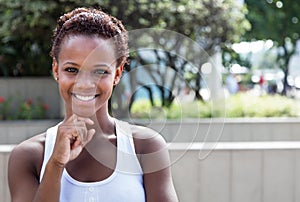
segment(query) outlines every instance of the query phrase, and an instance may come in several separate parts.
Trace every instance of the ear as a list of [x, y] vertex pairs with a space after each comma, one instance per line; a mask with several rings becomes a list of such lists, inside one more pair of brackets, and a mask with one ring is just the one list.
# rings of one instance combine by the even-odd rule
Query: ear
[[56, 59], [54, 58], [53, 57], [52, 64], [52, 73], [55, 80], [58, 81], [59, 77], [58, 70], [58, 64]]
[[115, 73], [114, 83], [112, 84], [117, 85], [119, 83], [122, 76], [122, 73], [124, 68], [124, 64], [120, 65], [120, 66], [116, 68]]

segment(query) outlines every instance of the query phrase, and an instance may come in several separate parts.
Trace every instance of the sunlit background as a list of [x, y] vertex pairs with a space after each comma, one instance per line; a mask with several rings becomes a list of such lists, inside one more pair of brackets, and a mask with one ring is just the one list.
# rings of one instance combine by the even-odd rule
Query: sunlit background
[[180, 201], [187, 202], [199, 201], [210, 202], [300, 202], [300, 161], [300, 135], [300, 104], [300, 3], [296, 0], [89, 0], [46, 0], [0, 0], [0, 171], [0, 201], [10, 202], [6, 173], [9, 154], [14, 146], [24, 140], [43, 131], [61, 121], [64, 115], [64, 104], [59, 95], [56, 82], [52, 77], [50, 51], [52, 33], [58, 16], [79, 6], [98, 7], [122, 20], [129, 33], [130, 62], [125, 68], [121, 83], [114, 89], [114, 93], [110, 101], [110, 113], [115, 117], [151, 127], [163, 135], [169, 146], [172, 163], [173, 179]]
[[[300, 82], [299, 28], [300, 6], [293, 1], [265, 0], [260, 1], [250, 0], [205, 0], [149, 1], [145, 0], [119, 1], [101, 1], [91, 0], [85, 3], [76, 0], [72, 1], [40, 1], [36, 0], [24, 3], [20, 1], [0, 1], [0, 75], [1, 79], [22, 78], [51, 78], [51, 59], [48, 54], [51, 46], [51, 35], [57, 18], [64, 12], [79, 6], [90, 6], [99, 7], [122, 20], [129, 31], [129, 35], [137, 30], [145, 29], [169, 30], [192, 41], [205, 52], [197, 55], [194, 48], [188, 54], [182, 55], [189, 47], [185, 44], [177, 45], [173, 42], [182, 40], [161, 35], [162, 40], [155, 42], [161, 51], [140, 49], [136, 46], [144, 47], [153, 40], [148, 36], [135, 43], [136, 50], [131, 49], [130, 60], [119, 88], [115, 93], [119, 99], [113, 98], [111, 102], [111, 109], [115, 116], [122, 117], [145, 118], [146, 114], [140, 110], [162, 109], [166, 111], [165, 118], [181, 118], [183, 114], [168, 116], [170, 109], [178, 108], [178, 103], [188, 111], [194, 111], [184, 106], [196, 102], [209, 107], [216, 101], [238, 96], [257, 96], [262, 98], [268, 96], [279, 96], [284, 104], [292, 99], [297, 106], [299, 96]], [[42, 92], [28, 93], [18, 87], [8, 90], [3, 84], [0, 89], [0, 106], [1, 114], [0, 119], [35, 119], [60, 118], [63, 114], [63, 109], [58, 107], [62, 106], [61, 101], [46, 101]], [[197, 117], [212, 117], [225, 116], [224, 113], [211, 113]], [[282, 116], [295, 116], [298, 109], [291, 108], [291, 113], [282, 113]], [[231, 114], [230, 109], [220, 109], [227, 110], [227, 115], [234, 117], [242, 114], [237, 115]], [[50, 93], [57, 97], [54, 85]], [[274, 112], [274, 116], [280, 116], [280, 112]], [[253, 114], [250, 116], [273, 116]], [[153, 113], [151, 118], [160, 118]], [[143, 81], [142, 75], [147, 75]]]

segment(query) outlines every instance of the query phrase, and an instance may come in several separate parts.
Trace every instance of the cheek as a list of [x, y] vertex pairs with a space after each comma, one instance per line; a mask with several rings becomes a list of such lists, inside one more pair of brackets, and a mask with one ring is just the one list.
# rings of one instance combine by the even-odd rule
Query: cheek
[[59, 90], [62, 95], [65, 94], [67, 94], [70, 88], [73, 84], [74, 82], [67, 79], [63, 77], [60, 77], [58, 82], [58, 86]]
[[113, 88], [114, 79], [113, 76], [109, 75], [111, 76], [103, 77], [102, 78], [98, 80], [97, 85], [98, 87], [103, 88]]

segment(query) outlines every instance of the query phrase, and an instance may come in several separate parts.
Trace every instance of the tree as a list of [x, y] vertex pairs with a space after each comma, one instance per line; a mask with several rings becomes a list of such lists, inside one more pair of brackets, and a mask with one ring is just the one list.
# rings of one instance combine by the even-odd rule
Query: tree
[[284, 82], [284, 87], [282, 93], [285, 96], [288, 85], [287, 79], [289, 74], [289, 64], [291, 56], [295, 54], [296, 48], [296, 43], [299, 39], [300, 35], [299, 23], [300, 17], [300, 5], [291, 0], [279, 1], [281, 0], [264, 0], [260, 1], [252, 0], [244, 0], [248, 8], [249, 12], [246, 17], [250, 22], [252, 26], [251, 30], [244, 35], [245, 39], [250, 40], [265, 40], [270, 39], [275, 42], [278, 49], [277, 54], [277, 60], [279, 67], [283, 70], [285, 74], [283, 84]]
[[[245, 17], [246, 10], [244, 6], [236, 3], [236, 1], [230, 0], [223, 1], [219, 0], [212, 1], [210, 0], [195, 0], [159, 1], [150, 1], [148, 2], [139, 0], [141, 1], [136, 1], [132, 4], [128, 3], [128, 8], [133, 9], [132, 12], [128, 11], [129, 15], [123, 17], [124, 11], [122, 10], [116, 10], [116, 14], [119, 18], [124, 19], [125, 23], [133, 29], [137, 28], [154, 27], [175, 31], [197, 42], [207, 54], [212, 55], [227, 45], [239, 41], [241, 35], [249, 28], [249, 24]], [[199, 61], [199, 54], [197, 57], [192, 53], [184, 59], [188, 60], [182, 63], [183, 65], [169, 66], [179, 72], [182, 70], [187, 62], [191, 62], [198, 67], [198, 71], [189, 79], [197, 99], [202, 99], [200, 94], [201, 82], [201, 74], [200, 68], [205, 61], [206, 60]], [[180, 52], [181, 43], [174, 43], [172, 49], [176, 52]], [[158, 41], [156, 44], [161, 47], [165, 47], [167, 43], [165, 40]], [[161, 103], [172, 103], [173, 96], [169, 96], [170, 99], [166, 102]], [[165, 61], [164, 57], [162, 61], [158, 61], [157, 63], [163, 62], [167, 64], [171, 64]], [[111, 1], [111, 8], [116, 2]], [[163, 96], [164, 91], [160, 92]], [[157, 54], [156, 58], [160, 58]]]
[[[239, 40], [239, 36], [244, 33], [248, 25], [244, 18], [246, 10], [234, 0], [181, 0], [173, 1], [169, 0], [161, 1], [155, 0], [151, 1], [139, 0], [104, 0], [100, 2], [96, 0], [91, 0], [83, 2], [78, 0], [69, 1], [61, 0], [53, 0], [49, 1], [33, 0], [25, 3], [20, 0], [10, 1], [0, 0], [0, 21], [2, 25], [0, 32], [1, 45], [8, 45], [12, 50], [8, 52], [15, 56], [19, 57], [27, 63], [33, 62], [28, 60], [28, 53], [33, 54], [39, 54], [49, 50], [50, 44], [48, 43], [57, 18], [63, 13], [79, 6], [89, 6], [100, 7], [123, 20], [129, 30], [144, 28], [162, 28], [178, 32], [200, 43], [204, 50], [213, 55], [216, 48], [219, 48], [222, 43], [235, 42]], [[44, 58], [35, 58], [36, 64], [41, 64], [39, 60], [44, 60]], [[1, 54], [6, 55], [3, 50]]]
[[[48, 55], [50, 48], [50, 42], [51, 34], [55, 24], [55, 20], [63, 13], [79, 6], [87, 6], [100, 7], [123, 21], [129, 31], [144, 28], [157, 28], [171, 30], [198, 43], [207, 54], [212, 55], [221, 49], [227, 44], [239, 41], [240, 37], [248, 27], [248, 22], [245, 18], [246, 8], [242, 5], [238, 4], [236, 0], [178, 0], [174, 1], [168, 0], [101, 0], [88, 0], [83, 3], [79, 0], [66, 1], [64, 0], [51, 0], [47, 1], [37, 0], [33, 0], [29, 1], [24, 4], [21, 0], [8, 1], [0, 0], [0, 22], [3, 26], [0, 29], [0, 39], [1, 47], [6, 47], [0, 49], [0, 67], [5, 67], [0, 75], [49, 75], [51, 71], [51, 59]], [[188, 76], [191, 82], [197, 98], [201, 99], [199, 92], [201, 85], [200, 67], [204, 63], [192, 52], [185, 57], [186, 61], [179, 63], [183, 65], [175, 65], [169, 60], [175, 56], [168, 53], [168, 62], [170, 66], [183, 75], [184, 65], [188, 62], [192, 62], [199, 71], [192, 73], [196, 76]], [[169, 47], [168, 51], [173, 50], [180, 53], [181, 43], [173, 43], [173, 47]], [[165, 47], [169, 43], [166, 41], [159, 41], [157, 42], [161, 47]], [[172, 101], [172, 96], [166, 96], [169, 100], [165, 102], [168, 106]], [[160, 88], [163, 96], [165, 88]], [[161, 63], [163, 58], [157, 57]], [[7, 72], [7, 67], [11, 68]], [[150, 72], [155, 74], [155, 70]]]
[[[79, 5], [79, 0], [77, 3], [73, 1], [53, 0], [49, 1], [35, 0], [28, 1], [25, 3], [21, 0], [10, 1], [0, 0], [0, 24], [2, 25], [0, 28], [0, 68], [1, 66], [0, 76], [49, 76], [51, 73], [51, 59], [48, 54], [50, 50], [50, 41], [53, 29], [56, 23], [56, 19], [63, 13]], [[85, 6], [90, 5], [87, 3], [80, 3], [81, 5]]]

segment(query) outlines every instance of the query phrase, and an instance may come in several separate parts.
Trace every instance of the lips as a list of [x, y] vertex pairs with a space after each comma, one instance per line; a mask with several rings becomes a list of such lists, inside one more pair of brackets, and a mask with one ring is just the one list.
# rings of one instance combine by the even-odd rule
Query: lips
[[83, 95], [72, 93], [72, 96], [81, 101], [88, 102], [93, 100], [98, 96], [100, 96], [98, 94], [94, 95]]

